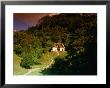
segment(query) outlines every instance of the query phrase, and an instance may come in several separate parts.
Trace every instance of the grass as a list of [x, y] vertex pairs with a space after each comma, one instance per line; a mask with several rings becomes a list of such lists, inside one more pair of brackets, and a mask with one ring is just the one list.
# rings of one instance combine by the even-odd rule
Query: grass
[[13, 64], [14, 62], [13, 67], [13, 74], [16, 75], [21, 75], [29, 71], [27, 70], [29, 69], [22, 68], [20, 65], [21, 59], [23, 58], [21, 58], [15, 54], [14, 53], [14, 57]]
[[[59, 52], [59, 55], [58, 52], [48, 52], [43, 54], [42, 55], [38, 60], [38, 61], [36, 62], [40, 64], [32, 66], [32, 69], [27, 69], [23, 68], [20, 66], [20, 62], [22, 58], [21, 58], [15, 54], [14, 55], [14, 69], [13, 67], [14, 71], [14, 75], [25, 75], [23, 74], [30, 75], [44, 75], [40, 72], [46, 68], [49, 68], [53, 63], [54, 65], [54, 61], [57, 56], [64, 57], [67, 55], [67, 52]], [[28, 74], [25, 74], [32, 70], [34, 69], [36, 69]]]
[[48, 65], [51, 61], [53, 59], [57, 56], [57, 53], [55, 52], [48, 52], [44, 54], [43, 54], [41, 58], [39, 58], [38, 63], [45, 65]]
[[65, 51], [66, 52], [61, 52], [60, 50], [59, 55], [59, 57], [63, 57], [62, 58], [67, 56], [67, 52]]
[[[48, 68], [53, 64], [54, 64], [54, 61], [57, 56], [65, 57], [67, 54], [67, 52], [59, 52], [59, 56], [58, 53], [54, 52], [48, 52], [44, 54], [43, 54], [41, 58], [39, 58], [38, 63], [40, 63], [40, 65], [37, 65], [32, 68], [41, 68], [34, 71], [27, 75], [44, 75], [40, 72], [46, 68]], [[53, 62], [52, 61], [53, 59]]]

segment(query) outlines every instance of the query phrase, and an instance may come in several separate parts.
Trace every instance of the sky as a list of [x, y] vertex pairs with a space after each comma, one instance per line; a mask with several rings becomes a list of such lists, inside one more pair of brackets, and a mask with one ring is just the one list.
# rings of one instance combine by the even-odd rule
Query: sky
[[51, 14], [49, 13], [14, 13], [13, 18], [14, 16], [14, 30], [25, 30], [29, 27], [35, 26], [38, 22], [38, 20], [44, 16]]
[[30, 27], [34, 26], [38, 23], [39, 19], [41, 19], [43, 17], [49, 15], [47, 16], [51, 16], [56, 15], [61, 13], [15, 13], [13, 14], [14, 20], [14, 24], [13, 22], [14, 26], [14, 32], [16, 29], [16, 31], [29, 29], [27, 28]]

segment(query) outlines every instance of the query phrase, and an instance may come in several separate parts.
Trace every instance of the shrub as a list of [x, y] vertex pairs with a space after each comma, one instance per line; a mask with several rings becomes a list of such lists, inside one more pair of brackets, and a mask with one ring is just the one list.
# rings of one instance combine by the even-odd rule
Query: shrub
[[25, 55], [23, 59], [21, 61], [20, 66], [24, 67], [25, 68], [30, 69], [32, 65], [36, 64], [35, 63], [31, 56], [32, 55]]
[[16, 45], [15, 44], [14, 50], [17, 55], [20, 55], [22, 52], [22, 46], [21, 48], [20, 44]]

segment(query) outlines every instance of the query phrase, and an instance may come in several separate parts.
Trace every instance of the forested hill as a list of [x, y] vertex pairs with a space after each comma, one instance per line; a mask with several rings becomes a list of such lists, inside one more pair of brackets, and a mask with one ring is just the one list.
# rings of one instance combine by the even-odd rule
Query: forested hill
[[[67, 61], [56, 61], [56, 62], [53, 66], [53, 67], [57, 65], [58, 67], [62, 67], [62, 73], [57, 67], [57, 72], [56, 74], [78, 74], [83, 73], [81, 74], [87, 73], [85, 74], [89, 73], [90, 74], [92, 72], [94, 74], [96, 73], [97, 53], [97, 14], [74, 14], [76, 13], [68, 14], [62, 13], [62, 14], [51, 16], [46, 16], [40, 19], [37, 25], [29, 28], [25, 31], [14, 32], [14, 53], [15, 53], [21, 57], [23, 58], [21, 62], [21, 66], [27, 68], [31, 68], [32, 65], [37, 64], [37, 62], [38, 58], [42, 56], [43, 53], [50, 52], [53, 43], [55, 42], [59, 42], [63, 43], [66, 48], [67, 53], [68, 51], [68, 56], [64, 58], [67, 58]], [[53, 68], [49, 68], [51, 69], [47, 69], [46, 72], [50, 72], [52, 74]], [[64, 63], [62, 62], [67, 63], [63, 66], [60, 66], [63, 64], [58, 64], [59, 62]], [[65, 69], [67, 69], [66, 73], [65, 70]], [[74, 58], [78, 58], [77, 60]], [[93, 65], [94, 63], [94, 66], [90, 66]], [[75, 64], [72, 63], [75, 62]], [[91, 72], [90, 70], [88, 69], [91, 69]], [[80, 62], [80, 67], [79, 65]], [[74, 71], [73, 69], [74, 67]], [[71, 70], [72, 68], [72, 72]], [[83, 68], [83, 72], [82, 70]], [[45, 74], [45, 71], [44, 72]]]

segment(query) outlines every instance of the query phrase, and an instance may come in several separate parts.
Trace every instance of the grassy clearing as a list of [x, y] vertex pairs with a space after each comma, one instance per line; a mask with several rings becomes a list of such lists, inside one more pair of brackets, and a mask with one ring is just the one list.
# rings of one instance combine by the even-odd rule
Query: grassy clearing
[[60, 51], [59, 54], [60, 57], [66, 57], [67, 56], [67, 52], [65, 50], [64, 52]]
[[54, 61], [57, 56], [65, 57], [67, 54], [67, 52], [59, 52], [59, 56], [57, 52], [48, 52], [44, 54], [43, 54], [41, 58], [39, 58], [38, 63], [40, 63], [40, 65], [33, 66], [33, 68], [40, 68], [35, 70], [36, 71], [33, 71], [27, 75], [44, 75], [41, 73], [42, 71], [43, 70], [46, 68], [49, 68], [53, 63], [54, 65]]
[[28, 70], [28, 69], [23, 68], [20, 66], [21, 58], [15, 54], [14, 53], [14, 57], [13, 61], [14, 59], [13, 64], [14, 62], [13, 67], [13, 74], [16, 75], [21, 75], [29, 71]]
[[51, 61], [53, 59], [57, 56], [57, 53], [55, 52], [48, 52], [44, 54], [43, 54], [41, 58], [39, 58], [38, 63], [45, 65], [48, 65]]
[[[64, 57], [67, 55], [67, 52], [48, 52], [44, 54], [41, 55], [43, 56], [39, 58], [37, 62], [40, 64], [32, 66], [32, 69], [27, 69], [23, 68], [20, 66], [20, 62], [22, 58], [18, 57], [15, 53], [14, 56], [14, 69], [13, 67], [14, 71], [14, 75], [25, 75], [23, 74], [30, 75], [44, 75], [40, 72], [46, 68], [49, 68], [53, 63], [54, 65], [54, 61], [57, 56]], [[29, 74], [25, 74], [28, 73], [29, 72]], [[34, 69], [36, 70], [33, 70]]]

